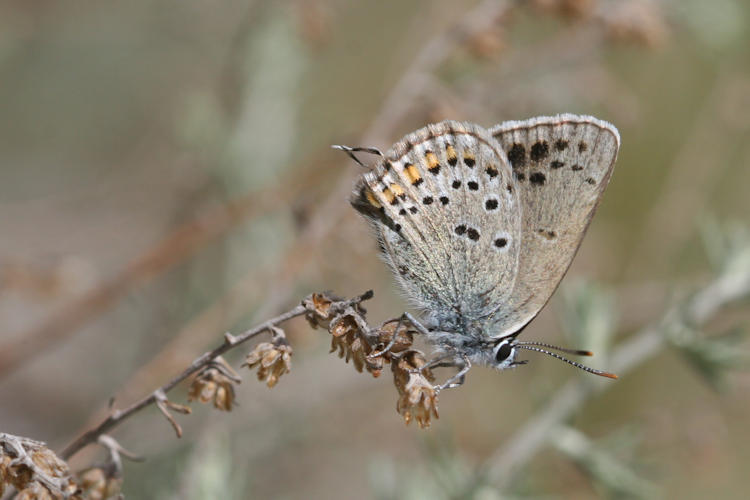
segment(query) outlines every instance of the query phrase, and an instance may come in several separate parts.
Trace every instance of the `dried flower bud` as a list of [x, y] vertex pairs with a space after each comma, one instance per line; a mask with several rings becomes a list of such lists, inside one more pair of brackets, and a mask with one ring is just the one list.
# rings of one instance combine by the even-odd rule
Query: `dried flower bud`
[[[14, 458], [7, 454], [3, 454], [0, 458], [0, 484], [0, 488], [6, 484], [11, 485], [19, 491], [26, 487], [26, 486], [32, 479], [33, 475], [33, 471], [28, 467], [22, 463], [11, 464]], [[0, 446], [0, 454], [4, 451]]]
[[[0, 498], [3, 496], [5, 485], [10, 483], [10, 472], [9, 468], [12, 458], [5, 454], [0, 454]], [[0, 447], [0, 453], [2, 450]]]
[[27, 487], [19, 491], [19, 493], [13, 498], [16, 500], [61, 500], [64, 496], [56, 494], [54, 496], [46, 487], [37, 482], [31, 482]]
[[78, 486], [71, 477], [67, 463], [60, 459], [48, 448], [43, 443], [20, 437], [5, 434], [0, 441], [0, 496], [3, 492], [6, 485], [12, 485], [18, 492], [14, 498], [33, 499], [57, 499], [68, 498], [78, 490]]
[[415, 418], [420, 428], [426, 428], [430, 426], [432, 416], [439, 418], [437, 406], [437, 393], [432, 383], [434, 377], [430, 370], [425, 367], [427, 363], [422, 353], [415, 350], [411, 350], [404, 353], [392, 363], [392, 369], [394, 376], [394, 383], [400, 395], [397, 405], [397, 410], [403, 417], [407, 425]]
[[291, 357], [293, 352], [291, 346], [283, 342], [274, 342], [276, 343], [266, 342], [258, 344], [247, 356], [243, 366], [247, 366], [251, 369], [258, 365], [257, 378], [261, 381], [266, 381], [268, 388], [274, 387], [282, 375], [290, 372], [290, 365]]
[[97, 467], [85, 470], [78, 474], [78, 480], [82, 493], [82, 497], [88, 500], [104, 500], [116, 498], [120, 494], [122, 483], [122, 478], [109, 473], [101, 468]]
[[44, 447], [31, 451], [30, 455], [39, 472], [51, 477], [66, 477], [69, 473], [67, 464], [59, 458], [49, 449]]
[[188, 400], [192, 401], [196, 399], [203, 403], [213, 400], [214, 407], [223, 411], [231, 411], [235, 398], [234, 384], [242, 381], [223, 359], [218, 358], [208, 365], [207, 365], [197, 373], [191, 384], [188, 394]]
[[312, 328], [321, 328], [328, 329], [332, 318], [331, 313], [331, 304], [335, 301], [340, 299], [336, 298], [325, 293], [320, 294], [313, 293], [302, 301], [302, 305], [307, 309], [306, 318]]
[[366, 339], [364, 334], [360, 328], [356, 318], [353, 314], [345, 314], [337, 317], [331, 322], [329, 331], [332, 335], [332, 339], [330, 352], [338, 351], [338, 356], [345, 359], [347, 362], [352, 361], [353, 365], [358, 372], [362, 372], [366, 368], [374, 377], [378, 377], [381, 373], [386, 359], [382, 356], [371, 358], [370, 355], [375, 351]]

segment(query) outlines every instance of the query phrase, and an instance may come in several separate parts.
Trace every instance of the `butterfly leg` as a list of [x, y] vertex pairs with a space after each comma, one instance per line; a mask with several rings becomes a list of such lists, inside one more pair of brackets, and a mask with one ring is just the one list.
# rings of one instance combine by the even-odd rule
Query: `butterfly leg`
[[464, 383], [466, 374], [471, 369], [472, 365], [468, 357], [464, 355], [454, 357], [448, 361], [442, 361], [446, 358], [439, 358], [426, 366], [432, 367], [455, 367], [460, 368], [458, 372], [441, 385], [435, 387], [436, 391], [441, 391], [444, 389], [459, 387]]
[[398, 319], [398, 323], [390, 341], [385, 347], [368, 355], [368, 358], [373, 359], [381, 356], [389, 352], [393, 348], [397, 341], [397, 333], [405, 323], [409, 322], [417, 332], [425, 335], [429, 334], [428, 329], [423, 325], [411, 314], [405, 311]]
[[419, 333], [425, 335], [429, 335], [430, 333], [428, 329], [418, 320], [409, 312], [404, 312], [402, 317], [406, 318]]
[[398, 331], [400, 330], [406, 318], [405, 314], [398, 318], [398, 323], [396, 327], [389, 343], [385, 347], [378, 351], [375, 351], [366, 356], [370, 359], [374, 359], [378, 357], [382, 356], [390, 351], [396, 343]]

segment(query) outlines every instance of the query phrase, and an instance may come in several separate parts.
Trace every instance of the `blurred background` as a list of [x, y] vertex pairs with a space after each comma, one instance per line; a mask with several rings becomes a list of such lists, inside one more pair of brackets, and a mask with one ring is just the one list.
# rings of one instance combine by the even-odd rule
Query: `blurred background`
[[[123, 490], [128, 498], [745, 498], [750, 484], [750, 377], [742, 328], [750, 317], [746, 301], [750, 269], [750, 112], [750, 4], [741, 0], [596, 0], [352, 2], [342, 0], [65, 2], [34, 1], [0, 2], [0, 430], [41, 440], [58, 450], [106, 415], [109, 398], [122, 408], [166, 382], [229, 331], [237, 333], [295, 305], [309, 293], [328, 289], [349, 297], [373, 288], [368, 319], [374, 324], [399, 315], [405, 307], [365, 225], [346, 200], [360, 168], [330, 144], [388, 147], [406, 133], [441, 119], [470, 120], [488, 127], [501, 121], [567, 112], [595, 115], [618, 126], [623, 142], [614, 176], [570, 272], [550, 304], [525, 333], [525, 337], [597, 350], [592, 365], [613, 368], [607, 357], [635, 338], [653, 339], [644, 351], [620, 352], [630, 363], [619, 381], [593, 385], [568, 366], [536, 355], [525, 368], [502, 373], [475, 367], [463, 387], [440, 394], [440, 416], [428, 431], [406, 425], [395, 410], [397, 395], [388, 369], [378, 380], [329, 353], [330, 335], [298, 319], [284, 325], [294, 350], [293, 368], [271, 391], [244, 368], [232, 413], [194, 402], [192, 416], [177, 416], [186, 433], [179, 441], [155, 408], [139, 413], [112, 433], [125, 447], [147, 458], [145, 463], [126, 463]], [[510, 443], [541, 415], [556, 415], [546, 429], [552, 439], [517, 449], [529, 454], [509, 477], [503, 469]], [[574, 412], [556, 414], [548, 407], [564, 387], [579, 391]], [[105, 455], [91, 446], [70, 461], [76, 469]], [[174, 402], [186, 402], [185, 384], [169, 395]], [[237, 368], [249, 346], [226, 357]]]

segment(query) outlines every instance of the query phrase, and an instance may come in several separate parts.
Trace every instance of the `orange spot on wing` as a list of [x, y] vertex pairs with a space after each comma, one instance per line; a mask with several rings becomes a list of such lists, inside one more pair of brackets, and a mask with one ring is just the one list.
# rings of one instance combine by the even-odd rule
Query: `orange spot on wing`
[[373, 207], [380, 209], [382, 206], [376, 198], [372, 191], [368, 190], [365, 192], [365, 196], [367, 200]]
[[407, 164], [404, 171], [411, 184], [418, 184], [421, 180], [421, 176], [418, 170], [415, 166], [411, 164]]
[[432, 152], [428, 152], [425, 154], [425, 158], [427, 163], [428, 169], [429, 169], [433, 168], [439, 164], [439, 162], [437, 156]]
[[384, 187], [382, 191], [388, 203], [392, 203], [394, 200], [396, 196], [388, 187]]

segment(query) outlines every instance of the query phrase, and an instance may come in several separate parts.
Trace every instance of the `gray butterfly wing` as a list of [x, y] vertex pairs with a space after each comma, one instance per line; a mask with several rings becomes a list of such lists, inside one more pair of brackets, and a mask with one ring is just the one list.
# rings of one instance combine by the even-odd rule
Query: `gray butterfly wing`
[[525, 121], [504, 122], [488, 130], [504, 149], [511, 164], [521, 204], [523, 234], [514, 289], [507, 302], [501, 305], [494, 316], [498, 336], [515, 332], [530, 321], [547, 302], [570, 265], [610, 178], [615, 162], [620, 142], [618, 131], [610, 124], [592, 117], [565, 114], [555, 117], [540, 117]]
[[473, 124], [448, 121], [426, 127], [408, 135], [392, 147], [374, 170], [363, 175], [357, 184], [351, 200], [352, 205], [372, 223], [376, 231], [383, 256], [406, 294], [416, 306], [429, 312], [431, 323], [445, 331], [456, 331], [470, 322], [486, 316], [511, 295], [519, 259], [521, 222], [518, 197], [506, 155], [486, 130]]

